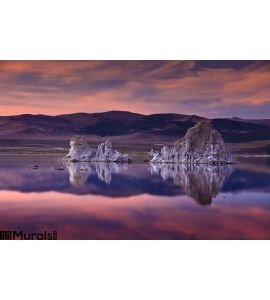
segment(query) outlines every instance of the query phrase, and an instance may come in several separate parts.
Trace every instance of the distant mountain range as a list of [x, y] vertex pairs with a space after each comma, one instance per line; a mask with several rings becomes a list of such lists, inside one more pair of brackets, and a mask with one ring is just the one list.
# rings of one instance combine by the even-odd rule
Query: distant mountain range
[[[79, 113], [54, 116], [25, 114], [13, 116], [0, 116], [0, 136], [7, 138], [11, 137], [44, 136], [60, 136], [80, 134], [81, 135], [95, 135], [104, 137], [109, 136], [116, 136], [136, 134], [143, 134], [149, 136], [169, 136], [176, 139], [181, 137], [186, 133], [187, 129], [191, 127], [197, 122], [206, 118], [194, 115], [171, 114], [156, 114], [146, 115], [122, 111], [111, 111], [102, 113]], [[254, 120], [248, 120], [237, 118], [218, 118], [212, 120], [213, 126], [221, 132], [226, 142], [244, 142], [270, 139], [270, 119]]]

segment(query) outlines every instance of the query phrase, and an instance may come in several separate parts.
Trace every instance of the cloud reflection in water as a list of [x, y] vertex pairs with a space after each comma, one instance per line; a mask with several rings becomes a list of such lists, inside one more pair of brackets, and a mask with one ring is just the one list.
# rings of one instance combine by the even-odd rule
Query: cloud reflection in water
[[[32, 162], [13, 157], [2, 157], [0, 164], [0, 227], [4, 229], [32, 231], [49, 230], [58, 230], [60, 239], [249, 239], [270, 239], [270, 204], [269, 200], [270, 186], [269, 162], [258, 163], [258, 159], [251, 165], [237, 164], [233, 173], [234, 166], [225, 166], [175, 165], [151, 166], [144, 164], [118, 165], [114, 164], [73, 164], [60, 171], [50, 169], [58, 162], [43, 157], [35, 160], [41, 168], [34, 171], [29, 166]], [[201, 206], [192, 201], [191, 197], [201, 204], [208, 204], [212, 201], [211, 205]]]

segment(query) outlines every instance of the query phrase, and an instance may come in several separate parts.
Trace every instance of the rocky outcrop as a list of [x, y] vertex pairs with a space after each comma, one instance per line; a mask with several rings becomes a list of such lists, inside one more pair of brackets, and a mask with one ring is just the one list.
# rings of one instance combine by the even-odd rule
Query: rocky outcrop
[[180, 186], [183, 190], [185, 194], [193, 198], [198, 204], [203, 205], [209, 205], [212, 203], [212, 199], [218, 195], [221, 190], [226, 179], [233, 173], [234, 169], [234, 165], [211, 165], [181, 164], [173, 164], [170, 163], [166, 164], [150, 164], [150, 171], [152, 175], [157, 175], [161, 176], [164, 181], [171, 179], [173, 180], [174, 184]]
[[65, 160], [71, 162], [110, 162], [123, 163], [127, 163], [132, 161], [128, 154], [119, 152], [119, 151], [113, 149], [110, 141], [108, 140], [100, 144], [96, 150], [90, 148], [85, 138], [83, 137], [73, 137], [70, 142], [70, 149], [68, 154], [66, 155]]
[[99, 162], [118, 162], [123, 163], [131, 162], [131, 158], [127, 155], [129, 154], [122, 153], [118, 151], [113, 149], [110, 141], [106, 140], [105, 142], [100, 144], [93, 159], [90, 160], [92, 161]]
[[67, 161], [76, 162], [85, 162], [90, 161], [90, 160], [93, 156], [95, 154], [94, 151], [89, 146], [85, 138], [80, 136], [75, 136], [77, 137], [73, 137], [70, 142], [70, 148], [69, 152], [66, 156], [65, 158]]
[[186, 135], [181, 139], [175, 142], [175, 144], [171, 147], [164, 146], [160, 151], [155, 151], [151, 150], [148, 154], [151, 163], [177, 163], [200, 164], [230, 164], [235, 162], [233, 156], [226, 150], [223, 139], [221, 135], [217, 130], [213, 128], [210, 121], [201, 121], [187, 131]]

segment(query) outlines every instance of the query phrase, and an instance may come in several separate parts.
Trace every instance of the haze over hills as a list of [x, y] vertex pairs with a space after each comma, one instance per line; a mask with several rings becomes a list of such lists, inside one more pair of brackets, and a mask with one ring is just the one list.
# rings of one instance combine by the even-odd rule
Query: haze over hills
[[[100, 113], [78, 113], [61, 115], [55, 116], [26, 114], [13, 116], [0, 116], [0, 136], [3, 138], [35, 136], [40, 137], [49, 136], [66, 136], [78, 134], [85, 135], [95, 135], [103, 137], [110, 136], [123, 136], [135, 134], [140, 134], [150, 136], [169, 136], [175, 139], [182, 137], [186, 132], [188, 128], [192, 127], [197, 122], [206, 118], [194, 115], [171, 114], [156, 114], [146, 115], [123, 111], [111, 111]], [[270, 139], [270, 119], [256, 120], [247, 120], [236, 118], [212, 119], [213, 126], [222, 133], [225, 142], [245, 142]]]
[[238, 121], [251, 123], [258, 124], [266, 125], [270, 126], [270, 119], [244, 119], [236, 117], [233, 117], [232, 120]]

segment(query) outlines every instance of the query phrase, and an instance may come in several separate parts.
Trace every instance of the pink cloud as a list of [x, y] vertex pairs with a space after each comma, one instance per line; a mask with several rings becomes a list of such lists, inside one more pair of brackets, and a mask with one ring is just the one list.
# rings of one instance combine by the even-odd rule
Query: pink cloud
[[265, 113], [264, 107], [270, 104], [270, 69], [269, 64], [262, 64], [258, 63], [242, 69], [224, 68], [207, 68], [195, 69], [195, 62], [189, 61], [147, 61], [45, 61], [6, 61], [0, 63], [0, 115], [27, 113], [57, 114], [79, 112], [97, 112], [111, 110], [127, 110], [149, 114], [157, 112], [174, 112], [204, 115], [212, 117], [222, 116], [226, 113], [233, 113], [238, 106], [240, 111], [245, 107], [252, 112], [252, 108], [261, 109]]

